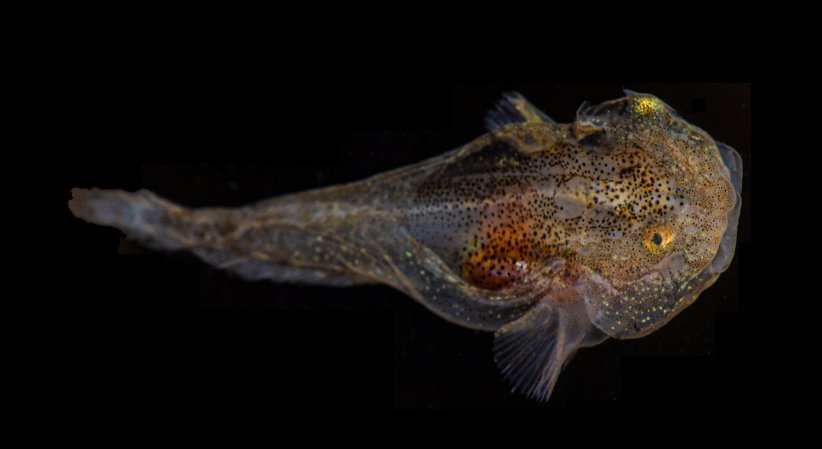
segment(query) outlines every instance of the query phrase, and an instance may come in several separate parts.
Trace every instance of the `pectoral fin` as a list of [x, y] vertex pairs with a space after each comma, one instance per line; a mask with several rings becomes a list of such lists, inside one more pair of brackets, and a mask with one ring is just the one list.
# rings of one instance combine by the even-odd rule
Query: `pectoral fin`
[[495, 336], [494, 346], [495, 360], [502, 373], [513, 385], [513, 389], [537, 400], [548, 401], [562, 368], [580, 347], [591, 346], [602, 342], [607, 337], [592, 326], [578, 306], [564, 307], [557, 307], [544, 299], [518, 320], [510, 323], [498, 330]]

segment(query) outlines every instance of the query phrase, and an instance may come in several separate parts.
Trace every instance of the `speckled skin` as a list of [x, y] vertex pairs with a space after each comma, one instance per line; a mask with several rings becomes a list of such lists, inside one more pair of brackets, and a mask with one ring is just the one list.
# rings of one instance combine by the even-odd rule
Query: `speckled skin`
[[187, 209], [167, 202], [146, 191], [135, 193], [76, 189], [70, 207], [77, 216], [98, 224], [115, 226], [147, 244], [158, 248], [190, 250], [212, 265], [232, 270], [245, 278], [333, 285], [383, 282], [407, 293], [444, 318], [467, 327], [496, 332], [495, 349], [498, 364], [516, 388], [538, 399], [548, 399], [560, 370], [578, 348], [599, 343], [608, 337], [635, 338], [655, 331], [688, 305], [727, 268], [733, 255], [740, 202], [741, 163], [738, 154], [680, 118], [656, 97], [628, 92], [625, 98], [578, 110], [576, 123], [556, 124], [518, 95], [508, 95], [490, 117], [491, 132], [456, 150], [424, 162], [355, 183], [276, 198], [238, 209]]

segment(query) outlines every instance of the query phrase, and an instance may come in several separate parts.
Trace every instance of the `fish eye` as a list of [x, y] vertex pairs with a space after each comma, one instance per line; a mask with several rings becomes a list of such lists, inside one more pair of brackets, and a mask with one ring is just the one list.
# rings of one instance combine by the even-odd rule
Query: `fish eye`
[[662, 238], [660, 234], [655, 232], [651, 240], [653, 244], [659, 246], [662, 242]]
[[648, 229], [644, 232], [643, 242], [648, 251], [654, 254], [660, 254], [666, 251], [675, 238], [675, 234], [672, 227], [668, 225], [664, 225], [662, 226], [655, 226]]

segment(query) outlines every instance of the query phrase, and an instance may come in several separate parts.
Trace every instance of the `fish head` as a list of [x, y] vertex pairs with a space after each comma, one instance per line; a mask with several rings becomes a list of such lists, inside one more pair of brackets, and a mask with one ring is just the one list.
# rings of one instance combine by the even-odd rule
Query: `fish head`
[[587, 275], [578, 282], [578, 290], [585, 299], [589, 317], [600, 330], [615, 338], [639, 338], [661, 327], [689, 305], [727, 269], [733, 257], [740, 206], [741, 162], [739, 154], [729, 146], [715, 142], [706, 132], [684, 120], [669, 106], [656, 97], [627, 91], [627, 97], [597, 105], [580, 107], [573, 129], [590, 151], [614, 152], [619, 155], [633, 155], [632, 163], [623, 164], [620, 178], [603, 181], [609, 191], [619, 190], [622, 194], [617, 201], [606, 195], [606, 205], [617, 218], [612, 227], [619, 228], [618, 235], [598, 242], [583, 258]]

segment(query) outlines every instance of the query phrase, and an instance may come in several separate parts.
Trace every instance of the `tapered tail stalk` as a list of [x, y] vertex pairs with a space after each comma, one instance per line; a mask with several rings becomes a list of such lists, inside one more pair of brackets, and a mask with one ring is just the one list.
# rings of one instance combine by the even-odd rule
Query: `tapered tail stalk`
[[310, 201], [309, 193], [282, 197], [282, 201], [275, 200], [242, 208], [214, 208], [190, 209], [167, 201], [147, 190], [131, 193], [119, 190], [73, 189], [69, 207], [76, 216], [88, 222], [117, 228], [144, 244], [157, 249], [191, 251], [210, 264], [231, 271], [247, 279], [269, 279], [281, 282], [299, 282], [328, 285], [343, 285], [384, 282], [388, 268], [374, 255], [375, 250], [361, 243], [368, 241], [352, 223], [358, 222], [362, 215], [370, 213], [370, 209], [344, 202]]

